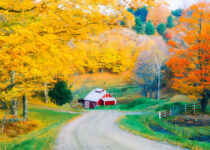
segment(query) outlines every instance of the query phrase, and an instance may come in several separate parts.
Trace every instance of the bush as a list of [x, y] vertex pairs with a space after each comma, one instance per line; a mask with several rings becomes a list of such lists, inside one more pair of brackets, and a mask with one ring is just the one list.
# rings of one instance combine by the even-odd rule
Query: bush
[[49, 94], [49, 95], [54, 102], [58, 105], [62, 105], [69, 101], [69, 102], [72, 101], [72, 97], [73, 99], [72, 95], [71, 90], [67, 88], [67, 82], [63, 81], [60, 81], [60, 80], [55, 84], [54, 88], [50, 89]]
[[174, 26], [174, 21], [172, 15], [170, 15], [169, 17], [168, 15], [166, 26], [169, 28], [173, 28]]
[[160, 23], [160, 25], [159, 23], [156, 29], [159, 34], [163, 36], [165, 33], [166, 29], [166, 25], [164, 23]]
[[172, 103], [168, 104], [165, 104], [160, 106], [155, 109], [155, 111], [160, 111], [172, 109], [172, 113], [174, 114], [183, 112], [184, 110], [184, 105], [183, 105], [180, 103]]
[[144, 31], [143, 23], [141, 19], [142, 18], [136, 17], [135, 19], [135, 23], [136, 23], [134, 27], [133, 28], [138, 34], [142, 34]]
[[153, 24], [150, 19], [146, 24], [145, 29], [145, 33], [148, 35], [153, 35], [155, 33], [155, 29]]

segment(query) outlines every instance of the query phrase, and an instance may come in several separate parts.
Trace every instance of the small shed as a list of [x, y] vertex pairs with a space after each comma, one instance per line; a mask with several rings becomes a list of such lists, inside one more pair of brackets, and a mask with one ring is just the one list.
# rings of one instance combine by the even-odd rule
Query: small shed
[[94, 108], [98, 106], [105, 105], [115, 105], [116, 103], [116, 99], [110, 94], [105, 90], [100, 88], [97, 88], [93, 90], [83, 99], [82, 100], [78, 100], [78, 102], [82, 103], [85, 108]]

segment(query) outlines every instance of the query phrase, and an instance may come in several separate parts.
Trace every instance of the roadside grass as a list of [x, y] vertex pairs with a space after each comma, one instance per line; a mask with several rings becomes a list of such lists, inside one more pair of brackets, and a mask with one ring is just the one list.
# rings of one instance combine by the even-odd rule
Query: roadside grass
[[[76, 112], [80, 112], [84, 110], [79, 108], [74, 108], [70, 107], [70, 103], [67, 103], [61, 106], [55, 104], [49, 101], [47, 104], [43, 102], [40, 98], [34, 98], [30, 97], [28, 101], [30, 107], [41, 108], [46, 109], [61, 110]], [[20, 104], [22, 103], [20, 100]], [[19, 107], [22, 108], [22, 107], [23, 106]]]
[[38, 122], [39, 122], [37, 129], [28, 133], [20, 135], [14, 138], [8, 137], [7, 137], [6, 141], [0, 137], [0, 149], [3, 150], [10, 150], [10, 149], [14, 150], [18, 150], [22, 149], [26, 150], [37, 149], [50, 149], [53, 147], [56, 137], [59, 132], [60, 127], [68, 121], [75, 118], [76, 117], [80, 115], [78, 114], [73, 114], [65, 112], [60, 112], [51, 110], [36, 108], [30, 108], [29, 111], [29, 118]]
[[[194, 149], [198, 149], [209, 150], [210, 148], [210, 144], [206, 142], [202, 142], [194, 141], [190, 140], [189, 138], [200, 135], [204, 135], [209, 136], [210, 132], [210, 130], [209, 126], [195, 127], [182, 127], [168, 122], [168, 120], [162, 120], [158, 119], [158, 116], [150, 115], [125, 115], [118, 119], [117, 122], [120, 128], [130, 132], [134, 134], [143, 136], [150, 139], [160, 141], [168, 141], [169, 143], [178, 145], [182, 147]], [[163, 128], [175, 134], [175, 135], [166, 134], [158, 132], [155, 131], [150, 128], [149, 124], [161, 126]], [[168, 118], [169, 120], [173, 118]]]

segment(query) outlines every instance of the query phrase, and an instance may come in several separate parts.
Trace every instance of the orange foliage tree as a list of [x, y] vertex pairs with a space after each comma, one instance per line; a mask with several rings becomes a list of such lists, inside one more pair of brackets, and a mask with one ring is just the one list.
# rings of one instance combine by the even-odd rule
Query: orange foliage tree
[[199, 98], [201, 102], [202, 112], [206, 112], [206, 106], [208, 102], [209, 95], [210, 81], [210, 76], [209, 71], [210, 67], [209, 62], [210, 55], [209, 46], [209, 32], [210, 27], [209, 23], [210, 19], [209, 14], [209, 9], [210, 3], [204, 2], [200, 2], [200, 3], [193, 5], [183, 13], [183, 15], [180, 19], [180, 25], [176, 26], [175, 29], [176, 36], [173, 40], [169, 41], [169, 45], [172, 47], [171, 50], [172, 54], [168, 62], [167, 61], [167, 66], [170, 68], [174, 75], [173, 81], [173, 88], [179, 91], [184, 94], [193, 96]]
[[149, 21], [150, 19], [155, 26], [156, 26], [160, 23], [166, 23], [167, 19], [167, 17], [171, 14], [170, 10], [166, 7], [162, 6], [157, 6], [159, 7], [154, 7], [149, 10], [146, 20]]

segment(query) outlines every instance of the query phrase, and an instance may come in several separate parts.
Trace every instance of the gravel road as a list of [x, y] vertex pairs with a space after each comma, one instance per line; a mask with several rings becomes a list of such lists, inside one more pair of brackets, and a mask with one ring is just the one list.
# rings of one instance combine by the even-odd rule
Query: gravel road
[[177, 150], [181, 149], [180, 147], [168, 144], [165, 142], [158, 142], [144, 138], [140, 136], [136, 136], [126, 131], [122, 130], [115, 124], [115, 120], [121, 115], [126, 114], [117, 111], [105, 110], [94, 110], [87, 113], [70, 123], [63, 127], [56, 141], [55, 150]]

